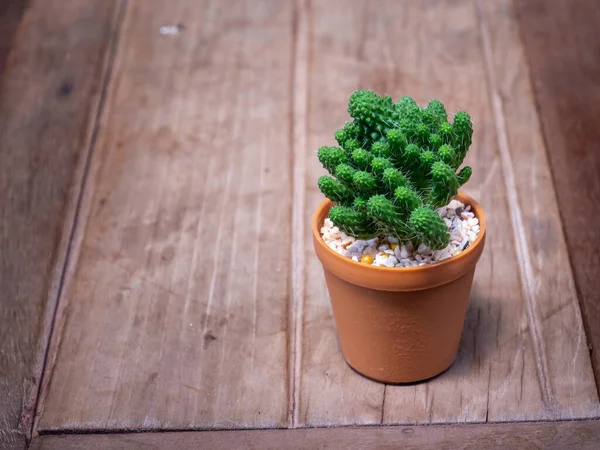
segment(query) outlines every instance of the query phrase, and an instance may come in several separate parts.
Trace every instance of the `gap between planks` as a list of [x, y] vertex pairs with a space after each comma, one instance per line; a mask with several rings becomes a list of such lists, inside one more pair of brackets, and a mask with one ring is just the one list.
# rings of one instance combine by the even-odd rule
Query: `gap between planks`
[[99, 132], [101, 118], [108, 92], [120, 35], [128, 0], [119, 0], [113, 21], [114, 27], [106, 53], [98, 100], [91, 115], [87, 131], [88, 139], [80, 162], [77, 167], [72, 186], [72, 190], [67, 208], [59, 246], [60, 252], [56, 262], [48, 294], [49, 311], [46, 316], [48, 331], [47, 337], [41, 344], [43, 353], [36, 372], [38, 383], [29, 401], [31, 410], [26, 410], [23, 417], [24, 428], [29, 430], [28, 440], [32, 437], [37, 426], [43, 404], [41, 394], [47, 390], [52, 374], [52, 370], [60, 340], [62, 303], [62, 296], [70, 273], [74, 270], [85, 224], [85, 213], [83, 207], [89, 186], [89, 176], [92, 157]]
[[292, 79], [290, 83], [290, 98], [291, 102], [290, 117], [291, 124], [290, 139], [292, 173], [291, 266], [291, 312], [289, 319], [288, 335], [291, 335], [289, 354], [289, 379], [288, 427], [298, 428], [300, 398], [303, 324], [305, 289], [305, 222], [305, 211], [306, 169], [305, 160], [307, 152], [309, 73], [309, 41], [310, 31], [309, 26], [310, 0], [296, 0], [294, 4], [293, 19]]
[[528, 320], [528, 326], [534, 352], [538, 377], [543, 401], [550, 411], [556, 411], [557, 405], [548, 377], [549, 371], [541, 331], [541, 324], [537, 313], [538, 309], [538, 298], [533, 268], [528, 247], [527, 237], [518, 196], [509, 145], [502, 99], [499, 92], [493, 68], [493, 53], [489, 29], [483, 9], [482, 0], [475, 0], [475, 3], [479, 26], [481, 47], [488, 84], [489, 93], [496, 133], [499, 152], [508, 200], [510, 217], [514, 238], [523, 295], [526, 304]]
[[189, 449], [201, 447], [220, 448], [241, 448], [249, 450], [260, 448], [276, 449], [285, 448], [379, 448], [473, 448], [491, 447], [496, 448], [582, 448], [596, 448], [598, 441], [597, 435], [598, 421], [558, 422], [485, 425], [470, 425], [430, 426], [426, 425], [402, 427], [355, 427], [294, 430], [248, 430], [201, 432], [127, 434], [121, 436], [104, 434], [48, 436], [36, 439], [33, 444], [32, 449], [97, 448], [111, 449], [136, 448], [172, 448]]
[[[420, 429], [434, 429], [442, 427], [450, 427], [467, 428], [475, 426], [482, 427], [491, 426], [524, 425], [563, 424], [592, 423], [600, 425], [600, 418], [590, 418], [568, 419], [562, 418], [555, 420], [519, 420], [482, 422], [484, 421], [458, 422], [450, 421], [431, 423], [386, 423], [380, 424], [376, 423], [368, 424], [320, 425], [313, 425], [306, 427], [296, 427], [297, 431], [324, 430], [363, 430], [386, 430], [403, 428]], [[178, 433], [218, 433], [224, 435], [230, 433], [259, 432], [271, 431], [284, 432], [292, 429], [288, 427], [268, 427], [262, 428], [252, 427], [240, 429], [230, 428], [217, 428], [195, 427], [176, 428], [166, 427], [164, 428], [88, 428], [84, 429], [78, 428], [66, 428], [43, 430], [36, 436], [105, 435], [143, 434], [152, 435]]]

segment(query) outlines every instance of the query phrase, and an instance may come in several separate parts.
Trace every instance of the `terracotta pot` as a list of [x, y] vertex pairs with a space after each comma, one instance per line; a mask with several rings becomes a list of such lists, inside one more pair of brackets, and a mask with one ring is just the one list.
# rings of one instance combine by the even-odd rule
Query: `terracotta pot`
[[348, 364], [358, 372], [372, 379], [388, 383], [408, 383], [430, 378], [449, 368], [454, 360], [458, 349], [476, 265], [484, 248], [486, 228], [485, 217], [480, 205], [461, 191], [456, 198], [465, 204], [470, 205], [480, 223], [480, 232], [476, 241], [459, 255], [427, 266], [408, 268], [388, 268], [372, 266], [356, 262], [335, 252], [326, 245], [321, 236], [320, 230], [332, 204], [329, 200], [322, 201], [312, 219], [313, 242], [318, 257], [322, 263], [343, 354]]

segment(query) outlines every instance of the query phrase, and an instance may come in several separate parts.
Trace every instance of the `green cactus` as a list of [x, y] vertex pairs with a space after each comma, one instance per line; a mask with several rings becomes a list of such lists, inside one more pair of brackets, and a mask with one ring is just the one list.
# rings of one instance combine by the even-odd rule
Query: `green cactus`
[[457, 172], [464, 159], [471, 144], [473, 131], [471, 119], [466, 112], [458, 112], [450, 124], [444, 105], [438, 100], [431, 100], [426, 108], [421, 108], [407, 95], [394, 104], [391, 97], [382, 97], [371, 91], [359, 90], [350, 95], [348, 111], [354, 120], [335, 132], [335, 138], [340, 147], [321, 147], [318, 152], [319, 161], [333, 177], [326, 176], [319, 178], [318, 187], [336, 205], [330, 210], [329, 217], [343, 232], [364, 240], [384, 234], [394, 236], [403, 241], [411, 239], [416, 243], [423, 243], [435, 250], [445, 248], [449, 242], [449, 230], [435, 209], [445, 205], [457, 194], [459, 187], [469, 180], [473, 170], [467, 166]]
[[367, 214], [366, 212], [361, 212], [355, 208], [343, 206], [335, 206], [330, 209], [329, 215], [330, 219], [342, 229], [346, 230], [347, 233], [361, 239], [365, 239], [372, 238], [375, 225]]
[[443, 123], [447, 123], [448, 119], [447, 118], [447, 114], [443, 103], [438, 100], [431, 100], [428, 105], [427, 110], [431, 112], [435, 119], [437, 126], [441, 126]]
[[352, 160], [358, 169], [362, 170], [367, 170], [370, 166], [374, 155], [370, 152], [361, 148], [360, 148], [353, 151], [351, 156]]
[[453, 129], [452, 124], [446, 122], [441, 124], [438, 133], [444, 144], [451, 144], [453, 141]]
[[360, 142], [356, 139], [354, 138], [349, 138], [351, 139], [347, 139], [343, 142], [342, 147], [347, 153], [347, 154], [352, 155], [353, 152], [357, 150], [362, 150]]
[[421, 205], [421, 200], [420, 198], [413, 189], [406, 187], [399, 187], [394, 191], [394, 195], [397, 205], [407, 218], [412, 211]]
[[346, 141], [353, 139], [357, 139], [360, 133], [360, 129], [355, 123], [349, 122], [341, 129], [337, 130], [335, 134], [335, 138], [339, 145], [343, 146]]
[[338, 164], [349, 162], [349, 157], [347, 153], [343, 150], [339, 148], [335, 147], [321, 147], [318, 151], [317, 155], [319, 160], [325, 169], [327, 169], [330, 173]]
[[366, 213], [367, 207], [367, 203], [368, 199], [363, 197], [356, 197], [353, 203], [352, 207], [356, 210], [362, 213]]
[[413, 210], [410, 217], [409, 222], [412, 231], [416, 234], [417, 240], [426, 243], [432, 249], [443, 249], [448, 245], [450, 237], [449, 231], [445, 223], [435, 211], [427, 207], [420, 207]]
[[410, 185], [410, 182], [408, 180], [401, 172], [394, 168], [387, 168], [383, 173], [382, 177], [383, 184], [389, 192], [393, 192], [399, 187], [405, 187]]
[[382, 177], [386, 169], [391, 168], [393, 169], [394, 167], [393, 163], [389, 159], [381, 157], [375, 157], [371, 162], [371, 167], [373, 172], [380, 177]]
[[457, 175], [457, 177], [458, 181], [461, 186], [465, 184], [470, 178], [472, 174], [472, 170], [470, 166], [464, 166]]
[[[454, 168], [454, 164], [456, 159], [456, 153], [452, 147], [447, 144], [443, 144], [439, 149], [437, 153], [438, 158], [445, 163]], [[463, 184], [465, 183], [460, 183]]]
[[328, 198], [332, 201], [338, 204], [347, 204], [352, 202], [354, 197], [352, 191], [347, 188], [338, 180], [328, 176], [321, 176], [318, 181], [318, 186], [322, 193]]
[[367, 212], [370, 217], [374, 219], [379, 229], [388, 234], [395, 233], [400, 239], [404, 240], [408, 239], [410, 231], [406, 225], [406, 218], [402, 210], [384, 195], [377, 195], [370, 197], [367, 203]]
[[440, 135], [433, 133], [435, 134], [430, 134], [428, 140], [429, 145], [429, 149], [432, 151], [437, 151], [443, 143]]
[[384, 157], [386, 158], [391, 156], [391, 150], [390, 145], [388, 142], [382, 141], [378, 141], [374, 143], [373, 142], [371, 149], [372, 154], [377, 157]]
[[360, 130], [359, 135], [366, 139], [377, 140], [386, 133], [399, 118], [399, 114], [390, 96], [383, 98], [371, 91], [357, 90], [350, 97], [348, 112], [353, 117], [358, 128]]
[[368, 172], [364, 171], [357, 171], [353, 177], [353, 183], [356, 190], [365, 195], [374, 195], [377, 191], [377, 180], [374, 175]]
[[348, 164], [343, 163], [336, 166], [334, 173], [337, 179], [343, 183], [347, 187], [353, 190], [353, 182], [354, 174], [358, 171]]

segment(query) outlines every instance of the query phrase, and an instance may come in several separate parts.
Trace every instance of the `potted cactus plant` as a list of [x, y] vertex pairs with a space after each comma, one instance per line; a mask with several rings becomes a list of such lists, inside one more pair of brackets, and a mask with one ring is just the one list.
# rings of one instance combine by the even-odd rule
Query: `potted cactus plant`
[[471, 144], [473, 129], [468, 113], [458, 112], [450, 123], [443, 104], [435, 99], [422, 109], [409, 97], [403, 97], [396, 103], [371, 91], [359, 90], [350, 95], [348, 112], [353, 119], [334, 134], [340, 147], [321, 147], [318, 152], [319, 161], [331, 175], [320, 177], [318, 186], [326, 198], [316, 210], [312, 224], [314, 246], [323, 268], [344, 357], [350, 366], [367, 377], [390, 383], [414, 382], [433, 377], [448, 368], [456, 357], [476, 264], [483, 250], [485, 237], [485, 217], [480, 205], [458, 189], [471, 177], [471, 167], [460, 168]]

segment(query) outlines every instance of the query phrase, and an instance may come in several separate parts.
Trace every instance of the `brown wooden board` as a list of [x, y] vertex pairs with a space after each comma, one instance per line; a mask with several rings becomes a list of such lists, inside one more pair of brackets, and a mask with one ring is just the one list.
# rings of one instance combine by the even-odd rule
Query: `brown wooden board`
[[13, 43], [16, 34], [24, 12], [29, 3], [29, 0], [7, 0], [0, 2], [0, 75], [1, 77], [6, 65], [8, 56], [10, 53]]
[[[443, 101], [452, 113], [460, 108], [470, 112], [475, 123], [474, 143], [467, 161], [474, 169], [474, 176], [465, 189], [481, 202], [487, 214], [489, 231], [486, 250], [479, 264], [458, 358], [450, 370], [427, 383], [408, 386], [385, 386], [365, 380], [348, 368], [340, 354], [320, 265], [312, 255], [312, 244], [307, 230], [305, 234], [306, 286], [300, 391], [298, 395], [299, 425], [430, 423], [535, 420], [552, 418], [596, 417], [599, 406], [570, 270], [551, 179], [512, 10], [509, 1], [480, 2], [460, 1], [423, 2], [354, 2], [351, 8], [346, 1], [313, 2], [307, 29], [311, 58], [307, 140], [309, 150], [334, 143], [333, 131], [344, 124], [347, 98], [354, 88], [370, 88], [392, 96], [411, 95], [422, 105], [434, 97]], [[315, 189], [317, 177], [325, 173], [312, 153], [306, 151], [307, 191], [306, 222], [323, 196]]]
[[288, 411], [288, 326], [291, 190], [291, 91], [293, 52], [293, 2], [247, 1], [128, 1], [107, 101], [81, 213], [82, 223], [77, 232], [78, 257], [69, 270], [57, 320], [52, 364], [48, 368], [49, 385], [41, 403], [39, 430], [74, 429], [251, 428], [286, 426]]
[[[599, 404], [552, 183], [511, 3], [507, 0], [481, 1], [358, 1], [236, 2], [128, 1], [123, 28], [75, 238], [57, 318], [38, 424], [39, 432], [264, 428], [365, 424], [416, 424], [585, 418], [599, 416]], [[477, 128], [468, 161], [475, 173], [466, 190], [481, 202], [488, 216], [487, 250], [479, 264], [458, 358], [451, 370], [424, 384], [391, 387], [366, 380], [348, 368], [341, 356], [322, 273], [311, 246], [308, 221], [321, 197], [315, 182], [322, 173], [314, 151], [321, 145], [333, 144], [333, 131], [344, 123], [348, 95], [360, 86], [398, 97], [409, 93], [422, 105], [432, 98], [441, 99], [452, 113], [461, 108], [471, 113]]]
[[105, 74], [104, 70], [116, 21], [117, 1], [92, 2], [53, 0], [33, 1], [23, 19], [0, 84], [0, 224], [1, 247], [0, 256], [0, 448], [23, 448], [26, 438], [30, 433], [44, 358], [52, 321], [80, 184], [92, 134]]
[[541, 120], [565, 232], [590, 346], [597, 386], [600, 386], [600, 293], [598, 275], [600, 268], [600, 228], [597, 224], [600, 220], [600, 128], [598, 124], [600, 109], [600, 13], [597, 2], [582, 0], [565, 2], [558, 0], [515, 0], [519, 28], [530, 67], [532, 82], [535, 90], [539, 116]]
[[529, 450], [535, 449], [554, 450], [596, 450], [600, 445], [600, 421], [584, 421], [566, 422], [494, 424], [398, 427], [329, 428], [292, 430], [261, 430], [120, 434], [60, 435], [37, 436], [32, 443], [31, 450], [71, 450], [86, 449], [109, 450], [209, 449], [216, 450], [273, 450], [288, 449], [292, 450], [341, 449], [341, 448], [367, 450], [372, 449], [430, 449], [476, 450], [490, 448]]
[[[510, 214], [519, 263], [523, 296], [527, 304], [529, 334], [534, 345], [534, 354], [542, 401], [550, 413], [549, 417], [574, 417], [585, 408], [590, 412], [599, 410], [598, 397], [592, 392], [592, 381], [588, 367], [590, 363], [573, 277], [568, 261], [568, 249], [565, 243], [555, 192], [552, 188], [552, 177], [535, 108], [526, 59], [520, 43], [512, 2], [508, 0], [499, 0], [490, 2], [479, 1], [482, 50], [486, 62], [490, 95], [497, 135], [500, 161], [510, 203], [519, 206]], [[497, 415], [506, 416], [513, 403], [522, 403], [523, 394], [517, 390], [503, 400], [489, 416], [490, 420], [497, 420]], [[590, 397], [578, 397], [573, 388], [577, 384], [590, 390]], [[501, 364], [493, 367], [494, 372], [509, 374], [512, 366]], [[518, 352], [510, 342], [503, 346], [504, 353]], [[553, 343], [559, 342], [564, 346], [561, 352]], [[504, 387], [499, 383], [491, 389], [500, 390]], [[586, 374], [583, 382], [582, 372]]]

